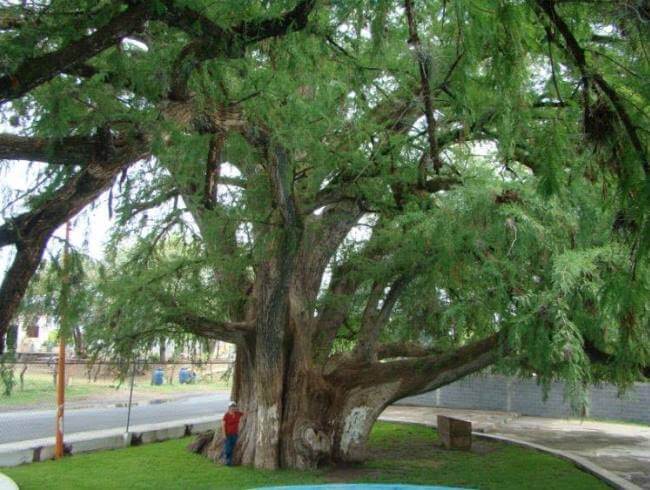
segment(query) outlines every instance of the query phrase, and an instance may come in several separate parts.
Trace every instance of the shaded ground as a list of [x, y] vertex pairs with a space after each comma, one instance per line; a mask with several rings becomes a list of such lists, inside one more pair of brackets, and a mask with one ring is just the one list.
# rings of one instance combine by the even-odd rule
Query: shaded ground
[[130, 488], [135, 489], [198, 489], [225, 490], [248, 489], [272, 485], [335, 482], [349, 482], [435, 484], [488, 490], [545, 489], [595, 490], [608, 488], [594, 477], [579, 470], [570, 463], [542, 453], [496, 442], [479, 443], [472, 452], [446, 451], [441, 448], [435, 431], [426, 427], [411, 425], [378, 423], [373, 431], [369, 446], [369, 461], [365, 464], [352, 467], [303, 472], [281, 470], [273, 472], [256, 470], [246, 467], [231, 468], [216, 465], [205, 458], [187, 451], [188, 438], [119, 450], [73, 456], [58, 462], [48, 461], [5, 470], [19, 485], [22, 490], [49, 488], [53, 490]]
[[414, 407], [394, 406], [388, 408], [383, 415], [393, 420], [414, 421], [435, 425], [437, 415], [441, 414], [472, 421], [474, 429], [488, 433], [509, 437], [546, 446], [554, 449], [563, 450], [579, 455], [643, 488], [650, 489], [650, 427], [641, 425], [614, 423], [599, 421], [567, 419], [556, 419], [520, 416], [512, 413], [445, 409], [426, 407]]

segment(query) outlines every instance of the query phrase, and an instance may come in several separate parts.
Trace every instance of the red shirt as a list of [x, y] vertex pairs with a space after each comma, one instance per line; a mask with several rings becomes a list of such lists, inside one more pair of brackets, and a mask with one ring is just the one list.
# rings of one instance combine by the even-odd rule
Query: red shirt
[[241, 418], [244, 414], [239, 411], [235, 411], [234, 413], [226, 412], [223, 418], [225, 425], [225, 429], [226, 435], [238, 435], [239, 422]]

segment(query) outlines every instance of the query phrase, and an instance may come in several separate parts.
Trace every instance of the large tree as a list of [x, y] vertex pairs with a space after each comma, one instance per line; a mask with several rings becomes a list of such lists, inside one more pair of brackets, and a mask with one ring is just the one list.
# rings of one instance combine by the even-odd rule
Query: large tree
[[[109, 255], [115, 263], [105, 278], [94, 344], [128, 357], [138, 345], [179, 332], [237, 344], [233, 395], [248, 414], [236, 458], [259, 467], [312, 467], [324, 461], [353, 461], [361, 458], [369, 430], [384, 407], [398, 399], [442, 386], [492, 365], [535, 372], [547, 381], [560, 374], [579, 400], [581, 387], [593, 379], [612, 379], [623, 385], [648, 374], [648, 246], [647, 74], [647, 6], [632, 2], [454, 1], [221, 1], [57, 2], [2, 7], [0, 19], [3, 72], [0, 93], [7, 117], [25, 128], [24, 135], [0, 134], [0, 159], [46, 162], [20, 213], [7, 218], [0, 229], [0, 246], [16, 246], [15, 258], [0, 289], [0, 331], [16, 311], [53, 231], [109, 189], [117, 217]], [[207, 451], [218, 452], [218, 435]]]

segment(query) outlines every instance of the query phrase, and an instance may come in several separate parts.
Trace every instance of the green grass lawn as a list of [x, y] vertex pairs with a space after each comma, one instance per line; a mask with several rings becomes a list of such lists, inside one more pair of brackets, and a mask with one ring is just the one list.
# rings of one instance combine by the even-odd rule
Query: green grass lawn
[[[52, 406], [56, 406], [56, 392], [51, 376], [43, 375], [26, 377], [22, 390], [19, 385], [15, 386], [10, 396], [0, 395], [0, 407], [7, 407], [31, 405]], [[66, 392], [67, 397], [72, 400], [84, 399], [94, 394], [104, 393], [107, 389], [107, 385], [99, 383], [95, 384], [86, 383], [84, 384], [74, 384], [67, 387]]]
[[[56, 393], [51, 374], [31, 374], [25, 377], [23, 388], [16, 384], [10, 396], [0, 395], [0, 411], [4, 408], [8, 409], [45, 408], [54, 408], [56, 404]], [[96, 381], [89, 381], [84, 377], [74, 377], [66, 388], [66, 404], [83, 402], [88, 400], [100, 403], [122, 402], [128, 398], [129, 390], [128, 380], [120, 385], [116, 380], [101, 379]], [[134, 387], [134, 401], [143, 396], [149, 398], [153, 395], [163, 397], [174, 394], [212, 392], [229, 388], [229, 384], [221, 380], [210, 382], [201, 382], [193, 384], [180, 384], [176, 382], [172, 384], [152, 385], [146, 380], [139, 380]]]
[[545, 454], [496, 442], [476, 440], [472, 452], [448, 451], [441, 448], [435, 430], [421, 426], [390, 423], [377, 423], [372, 433], [369, 449], [369, 459], [366, 464], [340, 469], [325, 469], [307, 472], [287, 471], [262, 471], [244, 467], [231, 468], [215, 465], [202, 456], [189, 453], [185, 448], [190, 439], [183, 439], [112, 451], [73, 456], [60, 461], [51, 461], [2, 470], [16, 481], [22, 490], [39, 489], [65, 490], [74, 489], [190, 489], [233, 490], [285, 484], [364, 482], [378, 483], [387, 482], [419, 484], [436, 484], [481, 489], [604, 489], [609, 488], [594, 477], [581, 471], [570, 463]]

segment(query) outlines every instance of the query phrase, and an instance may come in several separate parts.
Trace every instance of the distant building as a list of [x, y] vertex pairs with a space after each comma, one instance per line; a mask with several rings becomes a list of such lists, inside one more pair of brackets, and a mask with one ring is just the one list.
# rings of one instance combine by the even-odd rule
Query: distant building
[[[11, 345], [7, 342], [7, 348], [15, 348], [16, 353], [49, 353], [54, 351], [57, 328], [56, 324], [45, 317], [40, 317], [38, 320], [20, 328], [14, 327], [15, 345]], [[8, 335], [8, 341], [12, 337]]]
[[[38, 319], [19, 326], [15, 324], [10, 327], [5, 339], [0, 339], [4, 344], [5, 348], [4, 352], [13, 351], [18, 354], [57, 354], [57, 335], [58, 325], [54, 319], [43, 316]], [[173, 357], [183, 359], [191, 359], [196, 355], [207, 354], [209, 359], [234, 360], [235, 352], [235, 345], [223, 342], [210, 342], [206, 345], [198, 342], [193, 346], [184, 345], [179, 353], [174, 342], [169, 340], [164, 342], [164, 346], [152, 347], [150, 354], [155, 355], [160, 355], [168, 361]], [[71, 356], [74, 351], [74, 347], [68, 344], [67, 349]]]

